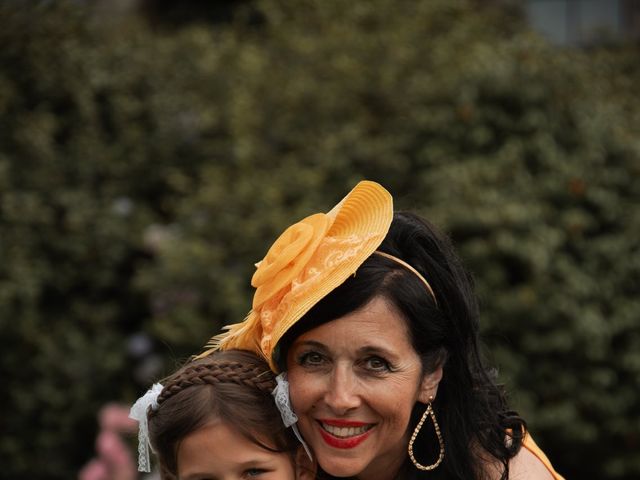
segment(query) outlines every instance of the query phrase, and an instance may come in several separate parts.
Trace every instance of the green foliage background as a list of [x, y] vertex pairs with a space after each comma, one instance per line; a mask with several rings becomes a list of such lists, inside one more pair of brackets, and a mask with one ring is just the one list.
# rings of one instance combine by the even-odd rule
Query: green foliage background
[[[514, 10], [463, 0], [410, 1], [370, 0], [365, 2], [265, 0], [227, 3], [223, 17], [177, 24], [153, 23], [134, 12], [103, 11], [60, 2], [4, 2], [0, 4], [0, 331], [1, 338], [0, 455], [4, 478], [70, 478], [92, 454], [96, 409], [107, 400], [130, 401], [204, 343], [221, 325], [241, 320], [249, 307], [252, 266], [284, 227], [313, 212], [329, 209], [362, 177], [382, 182], [394, 195], [397, 207], [417, 210], [449, 232], [476, 278], [489, 354], [539, 443], [566, 478], [631, 479], [640, 475], [640, 406], [638, 392], [640, 373], [640, 209], [640, 112], [636, 87], [640, 75], [638, 47], [597, 50], [559, 50], [532, 34]], [[152, 350], [141, 356], [134, 345], [150, 337]]]

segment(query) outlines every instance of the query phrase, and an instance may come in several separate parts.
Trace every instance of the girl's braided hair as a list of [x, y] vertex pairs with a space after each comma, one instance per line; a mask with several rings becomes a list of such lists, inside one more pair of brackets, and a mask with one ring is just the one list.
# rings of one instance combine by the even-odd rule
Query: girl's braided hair
[[237, 351], [229, 355], [217, 354], [214, 362], [197, 361], [186, 365], [169, 378], [157, 400], [158, 405], [162, 405], [165, 401], [185, 389], [195, 386], [203, 385], [232, 384], [242, 385], [269, 393], [275, 388], [276, 384], [274, 375], [266, 364], [249, 364], [236, 360], [223, 360], [217, 357], [224, 356], [235, 356], [243, 352]]
[[239, 350], [228, 350], [214, 353], [201, 359], [189, 362], [164, 381], [164, 387], [157, 400], [158, 408], [148, 413], [150, 439], [154, 451], [158, 457], [165, 477], [177, 476], [177, 456], [180, 442], [183, 438], [212, 421], [220, 421], [231, 426], [249, 440], [270, 451], [285, 452], [294, 452], [299, 445], [291, 431], [284, 426], [271, 394], [276, 385], [275, 377], [266, 362], [251, 352]]

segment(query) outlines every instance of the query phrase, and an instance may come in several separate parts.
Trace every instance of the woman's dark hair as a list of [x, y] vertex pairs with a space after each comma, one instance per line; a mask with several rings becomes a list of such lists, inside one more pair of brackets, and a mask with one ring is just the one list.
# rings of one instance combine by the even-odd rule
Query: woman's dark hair
[[[470, 275], [465, 271], [448, 238], [419, 216], [406, 212], [397, 212], [394, 217], [390, 230], [378, 250], [402, 259], [422, 274], [434, 290], [435, 300], [417, 276], [407, 268], [383, 256], [374, 254], [365, 261], [355, 274], [324, 298], [287, 332], [278, 345], [280, 369], [286, 369], [287, 351], [295, 339], [305, 332], [363, 307], [375, 297], [381, 296], [391, 302], [406, 318], [413, 348], [421, 356], [424, 373], [430, 372], [442, 365], [443, 376], [433, 405], [446, 446], [444, 463], [432, 472], [421, 473], [410, 465], [405, 468], [410, 478], [475, 479], [485, 478], [488, 463], [503, 463], [502, 479], [508, 479], [508, 462], [520, 449], [526, 426], [524, 420], [508, 408], [504, 392], [495, 382], [494, 376], [485, 365], [480, 352], [478, 307]], [[433, 429], [429, 430], [425, 425], [413, 448], [421, 464], [433, 463], [438, 455], [438, 446]], [[413, 431], [426, 406], [416, 404], [409, 427]]]
[[294, 453], [299, 444], [292, 432], [285, 427], [271, 394], [276, 385], [275, 377], [266, 362], [251, 352], [238, 350], [229, 350], [214, 353], [204, 358], [186, 364], [163, 382], [164, 387], [158, 398], [158, 410], [149, 410], [148, 419], [151, 446], [159, 459], [164, 478], [177, 477], [177, 451], [183, 438], [213, 420], [219, 420], [231, 426], [252, 442], [270, 451]]

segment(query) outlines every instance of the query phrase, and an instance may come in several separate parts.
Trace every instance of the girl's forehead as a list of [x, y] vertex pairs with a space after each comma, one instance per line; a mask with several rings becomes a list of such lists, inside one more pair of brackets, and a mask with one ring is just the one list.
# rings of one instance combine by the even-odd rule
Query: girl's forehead
[[[230, 478], [230, 474], [242, 475], [245, 470], [264, 468], [282, 469], [283, 479], [296, 478], [288, 475], [292, 469], [293, 459], [289, 453], [271, 451], [243, 435], [235, 426], [220, 420], [214, 420], [185, 436], [179, 444], [177, 454], [179, 478], [187, 478], [202, 475], [213, 478]], [[270, 445], [269, 440], [265, 439], [265, 445]]]

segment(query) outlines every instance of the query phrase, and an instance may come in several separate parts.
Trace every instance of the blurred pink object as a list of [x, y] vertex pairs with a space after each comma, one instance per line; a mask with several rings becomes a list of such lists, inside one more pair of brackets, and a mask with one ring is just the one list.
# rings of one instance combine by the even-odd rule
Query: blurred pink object
[[128, 446], [123, 442], [121, 434], [132, 434], [137, 432], [137, 422], [128, 418], [129, 406], [112, 403], [108, 403], [98, 412], [98, 422], [101, 428], [96, 439], [96, 457], [88, 462], [79, 473], [78, 480], [136, 480], [138, 476], [136, 465], [132, 454]]
[[111, 430], [126, 433], [133, 433], [137, 432], [138, 424], [135, 420], [129, 418], [129, 411], [131, 407], [115, 403], [109, 403], [102, 407], [98, 415], [99, 419], [99, 423], [104, 430]]
[[82, 469], [79, 473], [78, 480], [109, 480], [107, 469], [106, 465], [101, 461], [96, 458], [87, 463]]

